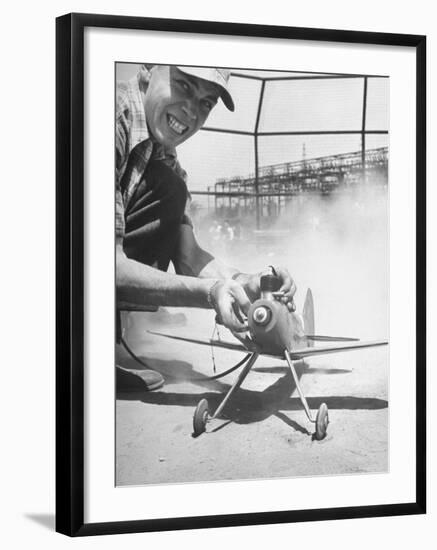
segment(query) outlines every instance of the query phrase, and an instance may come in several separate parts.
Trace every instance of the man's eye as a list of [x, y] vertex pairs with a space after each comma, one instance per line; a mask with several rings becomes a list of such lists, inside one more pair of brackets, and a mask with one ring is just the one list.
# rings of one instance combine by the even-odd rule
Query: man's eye
[[188, 92], [190, 88], [189, 87], [188, 83], [183, 80], [179, 80], [178, 82], [180, 86], [181, 86], [184, 91]]

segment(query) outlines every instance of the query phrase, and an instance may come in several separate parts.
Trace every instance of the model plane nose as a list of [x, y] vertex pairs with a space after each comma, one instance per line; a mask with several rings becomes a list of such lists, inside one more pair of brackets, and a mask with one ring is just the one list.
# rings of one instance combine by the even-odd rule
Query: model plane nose
[[259, 306], [254, 310], [253, 315], [253, 319], [256, 324], [261, 325], [266, 325], [270, 320], [272, 315], [271, 310], [264, 306]]

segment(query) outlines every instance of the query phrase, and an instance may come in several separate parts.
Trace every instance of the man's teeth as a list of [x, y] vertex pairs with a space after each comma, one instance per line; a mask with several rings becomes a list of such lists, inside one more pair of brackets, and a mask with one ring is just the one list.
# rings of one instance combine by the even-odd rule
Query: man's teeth
[[168, 115], [168, 123], [171, 128], [176, 132], [180, 134], [184, 133], [187, 129], [188, 127], [180, 123], [176, 118], [171, 115]]

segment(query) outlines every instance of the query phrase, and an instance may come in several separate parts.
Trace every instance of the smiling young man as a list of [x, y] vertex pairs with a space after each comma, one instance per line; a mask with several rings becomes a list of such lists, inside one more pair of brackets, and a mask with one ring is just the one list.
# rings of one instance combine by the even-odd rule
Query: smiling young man
[[[198, 245], [191, 221], [185, 213], [187, 196], [186, 175], [178, 163], [175, 148], [195, 134], [204, 124], [220, 98], [229, 110], [234, 111], [234, 104], [228, 89], [229, 71], [223, 69], [156, 65], [151, 67], [143, 65], [136, 77], [118, 86], [116, 122], [116, 279], [118, 308], [130, 303], [135, 306], [179, 306], [214, 308], [221, 322], [236, 333], [244, 328], [243, 319], [249, 308], [251, 301], [259, 295], [260, 274], [245, 274], [222, 263]], [[279, 268], [284, 299], [290, 309], [294, 307], [293, 298], [296, 288], [287, 270]], [[142, 370], [141, 376], [147, 389], [156, 389], [163, 384], [163, 376], [151, 370]], [[171, 261], [177, 274], [166, 273]]]

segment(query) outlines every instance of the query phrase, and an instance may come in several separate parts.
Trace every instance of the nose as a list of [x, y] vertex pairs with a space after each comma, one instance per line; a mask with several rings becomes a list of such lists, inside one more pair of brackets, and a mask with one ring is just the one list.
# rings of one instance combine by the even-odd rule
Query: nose
[[189, 120], [194, 121], [198, 120], [197, 119], [197, 108], [195, 102], [192, 100], [187, 100], [182, 107], [182, 110]]

